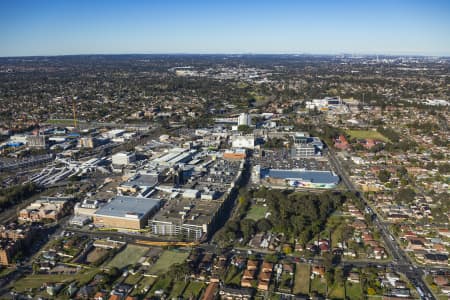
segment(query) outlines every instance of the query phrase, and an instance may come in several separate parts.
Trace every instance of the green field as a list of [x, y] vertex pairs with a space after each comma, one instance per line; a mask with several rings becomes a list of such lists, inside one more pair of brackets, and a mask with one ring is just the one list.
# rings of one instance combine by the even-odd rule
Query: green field
[[345, 299], [345, 290], [343, 285], [335, 283], [331, 288], [329, 292], [329, 297], [332, 299]]
[[147, 296], [152, 295], [156, 292], [154, 291], [161, 290], [168, 291], [170, 287], [171, 283], [171, 279], [167, 277], [163, 278], [159, 278], [155, 283], [147, 295]]
[[201, 282], [190, 282], [188, 286], [186, 287], [184, 292], [183, 295], [183, 299], [192, 299], [196, 299], [199, 297], [202, 290], [205, 286], [205, 284]]
[[228, 268], [227, 273], [225, 277], [225, 282], [227, 285], [232, 284], [236, 285], [240, 285], [241, 278], [243, 273], [243, 271], [239, 271], [239, 269], [233, 265], [232, 266]]
[[133, 285], [137, 284], [141, 279], [142, 275], [138, 273], [134, 274], [135, 275], [130, 274], [128, 275], [125, 280], [124, 283], [128, 284]]
[[311, 288], [311, 292], [315, 291], [320, 294], [325, 295], [326, 291], [326, 282], [324, 278], [314, 277], [316, 278], [312, 279], [310, 284]]
[[15, 291], [20, 292], [28, 291], [30, 289], [37, 289], [41, 287], [45, 283], [63, 283], [67, 282], [76, 281], [81, 285], [87, 284], [99, 271], [95, 269], [87, 271], [81, 272], [75, 275], [56, 275], [40, 274], [30, 275], [15, 282], [12, 286]]
[[170, 293], [169, 299], [173, 299], [174, 298], [178, 299], [178, 297], [182, 295], [185, 290], [188, 283], [184, 282], [184, 280], [182, 281], [178, 281], [174, 283], [171, 290], [171, 295]]
[[116, 267], [120, 269], [124, 267], [129, 265], [133, 265], [138, 262], [138, 261], [149, 249], [148, 247], [144, 247], [135, 245], [128, 244], [125, 249], [117, 254], [117, 255], [105, 266], [109, 268]]
[[146, 289], [148, 290], [146, 291], [150, 290], [150, 289], [154, 283], [155, 283], [156, 279], [155, 277], [151, 277], [143, 276], [143, 278], [137, 283], [137, 287], [132, 291], [132, 296], [134, 296], [138, 294], [144, 294]]
[[302, 294], [307, 295], [309, 294], [310, 276], [310, 266], [307, 264], [299, 264], [299, 262], [296, 266], [295, 279], [295, 281], [293, 290], [294, 294]]
[[352, 283], [346, 282], [346, 295], [349, 299], [353, 300], [362, 299], [363, 297], [363, 293], [362, 289], [361, 284], [357, 283]]
[[389, 142], [389, 139], [384, 136], [380, 133], [376, 131], [368, 130], [347, 130], [346, 132], [351, 138], [362, 139], [370, 139], [379, 140], [385, 142]]
[[186, 252], [177, 251], [171, 250], [165, 250], [161, 255], [154, 265], [150, 268], [149, 272], [150, 274], [161, 275], [167, 272], [172, 265], [182, 263], [185, 261], [189, 254]]
[[246, 217], [247, 219], [251, 219], [255, 221], [257, 221], [265, 217], [265, 215], [267, 212], [268, 208], [261, 205], [257, 205], [253, 204], [247, 213]]

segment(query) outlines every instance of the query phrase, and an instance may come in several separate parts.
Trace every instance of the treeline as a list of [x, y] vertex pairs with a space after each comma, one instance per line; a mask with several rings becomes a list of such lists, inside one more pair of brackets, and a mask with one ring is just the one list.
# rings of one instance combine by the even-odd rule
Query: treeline
[[[230, 219], [222, 230], [215, 237], [216, 241], [224, 245], [228, 245], [240, 239], [245, 243], [256, 233], [270, 231], [284, 234], [286, 240], [298, 239], [301, 243], [305, 244], [324, 229], [329, 216], [347, 199], [348, 195], [334, 192], [326, 192], [319, 194], [277, 190], [270, 190], [263, 187], [256, 191], [249, 191], [241, 192], [237, 209], [234, 217]], [[245, 218], [248, 210], [251, 204], [251, 199], [256, 199], [258, 198], [265, 199], [265, 202], [268, 206], [270, 215], [266, 218], [261, 219], [257, 221]]]
[[390, 152], [403, 151], [407, 151], [413, 149], [418, 146], [416, 142], [410, 139], [401, 139], [401, 138], [400, 134], [393, 129], [389, 127], [383, 127], [381, 126], [377, 128], [377, 131], [389, 139], [391, 141], [385, 146], [385, 150], [389, 151]]
[[392, 128], [379, 126], [377, 129], [378, 132], [389, 139], [391, 142], [395, 142], [399, 140], [400, 139], [400, 135], [394, 130]]
[[8, 188], [0, 189], [0, 209], [4, 209], [16, 204], [23, 200], [28, 198], [35, 194], [38, 190], [37, 186], [32, 183], [22, 185], [18, 185]]
[[288, 239], [292, 238], [296, 238], [302, 243], [306, 243], [323, 230], [329, 216], [344, 202], [346, 198], [343, 194], [332, 192], [326, 192], [319, 194], [292, 192], [285, 192], [277, 190], [269, 190], [261, 189], [257, 193], [256, 197], [265, 198], [271, 214], [269, 219], [273, 226], [273, 231], [284, 233]]

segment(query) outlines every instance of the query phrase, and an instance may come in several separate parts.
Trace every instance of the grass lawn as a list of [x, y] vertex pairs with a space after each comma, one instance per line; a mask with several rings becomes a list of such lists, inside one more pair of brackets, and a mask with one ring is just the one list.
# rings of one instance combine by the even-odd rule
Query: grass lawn
[[296, 266], [295, 279], [294, 287], [293, 290], [294, 294], [305, 294], [305, 295], [309, 294], [310, 276], [310, 266], [307, 264], [301, 264], [299, 262]]
[[200, 294], [205, 286], [205, 284], [201, 282], [190, 282], [188, 286], [186, 288], [183, 294], [183, 298], [185, 299], [189, 299], [193, 295], [195, 300], [197, 298], [201, 295]]
[[144, 277], [141, 274], [137, 273], [133, 275], [131, 274], [128, 275], [125, 280], [124, 283], [132, 285], [134, 285], [140, 281], [141, 277]]
[[101, 248], [94, 248], [93, 250], [89, 252], [86, 258], [86, 262], [89, 263], [94, 263], [99, 260], [103, 258], [104, 256], [108, 254], [109, 250]]
[[135, 264], [149, 249], [148, 247], [144, 247], [135, 245], [128, 244], [125, 249], [118, 253], [118, 254], [105, 266], [109, 268], [116, 267], [120, 269], [126, 266]]
[[333, 299], [344, 299], [345, 295], [344, 285], [337, 284], [335, 283], [331, 288], [329, 295], [330, 298]]
[[23, 292], [32, 289], [40, 288], [43, 283], [62, 283], [74, 281], [78, 281], [80, 286], [85, 284], [92, 280], [92, 279], [99, 271], [94, 269], [87, 271], [81, 272], [75, 275], [56, 275], [42, 274], [30, 275], [15, 282], [14, 282], [12, 286], [15, 291], [19, 292]]
[[376, 131], [368, 130], [347, 130], [346, 132], [351, 138], [362, 139], [370, 139], [379, 140], [385, 142], [389, 142], [389, 139], [384, 136], [380, 133]]
[[246, 217], [247, 219], [251, 219], [255, 221], [257, 221], [265, 217], [265, 213], [266, 215], [268, 208], [261, 205], [257, 205], [253, 204], [250, 208], [250, 209], [247, 213]]
[[231, 266], [228, 270], [226, 275], [225, 278], [225, 282], [227, 285], [231, 284], [240, 285], [241, 278], [243, 273], [243, 271], [239, 271], [239, 269], [234, 266]]
[[149, 291], [153, 284], [155, 283], [156, 279], [155, 277], [142, 276], [144, 277], [138, 282], [138, 286], [134, 289], [133, 290], [131, 295], [134, 296], [138, 294], [146, 295], [144, 294], [148, 291]]
[[189, 254], [186, 252], [177, 251], [171, 250], [165, 250], [161, 255], [154, 265], [150, 268], [149, 273], [151, 274], [160, 275], [166, 273], [172, 265], [180, 263], [182, 263], [185, 261]]
[[326, 291], [326, 282], [324, 278], [314, 277], [316, 278], [312, 279], [310, 284], [311, 288], [311, 292], [314, 291], [315, 291], [320, 294], [325, 295]]
[[363, 291], [360, 283], [352, 283], [346, 282], [346, 294], [349, 299], [353, 300], [362, 299], [363, 297]]
[[159, 278], [155, 283], [147, 295], [147, 296], [155, 294], [154, 293], [154, 292], [161, 289], [167, 291], [170, 286], [172, 280], [170, 279], [172, 278]]
[[171, 288], [171, 293], [168, 299], [177, 298], [182, 295], [185, 290], [185, 289], [188, 284], [184, 280], [182, 281], [178, 281], [174, 283], [172, 289]]

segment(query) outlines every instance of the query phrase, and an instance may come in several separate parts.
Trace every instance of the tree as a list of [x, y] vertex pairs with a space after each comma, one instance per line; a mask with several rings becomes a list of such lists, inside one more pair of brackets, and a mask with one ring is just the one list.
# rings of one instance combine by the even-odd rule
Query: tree
[[253, 131], [251, 127], [247, 125], [239, 125], [238, 127], [238, 131], [243, 133], [245, 134], [249, 134], [253, 132], [251, 131]]
[[265, 232], [269, 231], [272, 227], [272, 225], [269, 220], [268, 220], [264, 218], [257, 221], [256, 226], [258, 232]]
[[254, 220], [250, 219], [246, 219], [242, 220], [240, 225], [244, 240], [247, 240], [254, 234], [255, 230], [255, 224]]
[[328, 285], [330, 286], [334, 284], [334, 269], [332, 268], [330, 268], [326, 270], [325, 277]]
[[386, 170], [380, 170], [379, 174], [378, 175], [379, 180], [384, 183], [389, 181], [389, 180], [391, 176], [390, 172], [389, 172]]
[[406, 188], [401, 188], [398, 192], [395, 198], [396, 201], [400, 203], [402, 202], [406, 202], [408, 203], [413, 201], [416, 195], [415, 191], [412, 189], [408, 187]]

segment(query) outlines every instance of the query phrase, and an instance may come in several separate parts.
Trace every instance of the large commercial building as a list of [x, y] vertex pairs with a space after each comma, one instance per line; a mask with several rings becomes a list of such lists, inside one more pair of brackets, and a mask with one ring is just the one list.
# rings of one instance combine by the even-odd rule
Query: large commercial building
[[30, 135], [26, 137], [27, 145], [28, 146], [32, 148], [38, 148], [45, 149], [46, 147], [46, 136], [44, 135]]
[[297, 134], [293, 136], [294, 143], [291, 151], [292, 157], [297, 158], [301, 158], [318, 156], [322, 155], [322, 153], [324, 146], [323, 142], [317, 137], [311, 137], [307, 135], [303, 134]]
[[48, 197], [43, 199], [38, 200], [32, 203], [25, 208], [20, 210], [18, 219], [21, 221], [34, 221], [51, 220], [56, 221], [67, 214], [72, 202], [73, 198], [68, 197], [64, 198], [52, 197]]
[[233, 148], [237, 148], [254, 149], [256, 144], [255, 143], [255, 139], [254, 135], [237, 135], [231, 137], [232, 141], [232, 146]]
[[113, 155], [112, 156], [112, 164], [114, 165], [121, 166], [125, 166], [131, 163], [135, 162], [136, 158], [135, 153], [131, 152], [120, 152]]
[[238, 118], [238, 126], [244, 125], [247, 126], [251, 126], [251, 116], [249, 114], [245, 113], [241, 113]]
[[147, 225], [149, 217], [153, 215], [160, 207], [160, 200], [147, 198], [123, 196], [117, 196], [104, 206], [95, 212], [93, 221], [95, 225], [103, 227], [131, 229], [141, 229]]
[[211, 234], [217, 229], [218, 221], [223, 219], [229, 209], [231, 209], [232, 197], [240, 183], [245, 164], [243, 160], [232, 160], [214, 159], [203, 163], [203, 166], [198, 168], [197, 172], [194, 167], [192, 175], [185, 184], [178, 188], [174, 188], [171, 186], [159, 186], [157, 189], [160, 196], [167, 200], [163, 208], [149, 221], [149, 225], [153, 234], [165, 236], [176, 236], [191, 240], [199, 240]]
[[174, 149], [170, 149], [167, 153], [165, 153], [161, 156], [153, 160], [156, 163], [160, 165], [172, 167], [173, 166], [180, 163], [188, 163], [197, 152], [197, 150], [193, 149], [191, 150], [183, 148], [172, 148]]
[[338, 184], [340, 180], [338, 175], [330, 171], [318, 171], [296, 170], [267, 169], [266, 169], [261, 170], [261, 178], [271, 184], [279, 186], [286, 186], [304, 188], [321, 188], [328, 189], [335, 188]]

